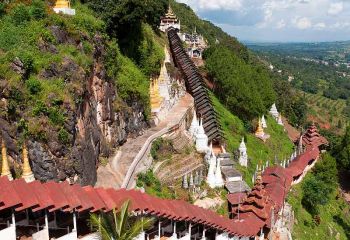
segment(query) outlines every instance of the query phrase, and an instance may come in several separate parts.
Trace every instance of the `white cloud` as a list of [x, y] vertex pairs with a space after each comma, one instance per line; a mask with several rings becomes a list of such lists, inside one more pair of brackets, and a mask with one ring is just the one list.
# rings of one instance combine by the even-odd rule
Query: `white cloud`
[[252, 36], [255, 38], [263, 38], [262, 36], [258, 36], [257, 33], [261, 34], [266, 32], [269, 39], [284, 39], [292, 40], [297, 38], [299, 42], [304, 36], [306, 40], [314, 39], [322, 41], [324, 39], [328, 41], [332, 39], [341, 40], [347, 39], [350, 40], [350, 0], [178, 0], [176, 1], [184, 2], [192, 7], [197, 13], [197, 14], [210, 20], [221, 24], [225, 24], [224, 30], [231, 31], [232, 34], [240, 38], [244, 35], [244, 39], [249, 40], [248, 36]]
[[322, 22], [315, 24], [314, 27], [316, 30], [322, 30], [326, 28], [326, 24]]
[[182, 2], [187, 4], [191, 6], [196, 10], [206, 11], [215, 10], [224, 10], [235, 11], [240, 10], [243, 5], [241, 0], [179, 0], [177, 1]]
[[344, 8], [343, 3], [344, 2], [338, 2], [336, 3], [331, 3], [329, 8], [328, 10], [328, 14], [332, 15], [336, 15], [342, 12]]
[[303, 30], [308, 29], [312, 27], [312, 23], [310, 19], [306, 17], [295, 17], [292, 21], [292, 22], [296, 28], [301, 29], [299, 30]]
[[279, 21], [278, 20], [276, 27], [277, 29], [281, 29], [286, 27], [286, 23], [283, 19]]

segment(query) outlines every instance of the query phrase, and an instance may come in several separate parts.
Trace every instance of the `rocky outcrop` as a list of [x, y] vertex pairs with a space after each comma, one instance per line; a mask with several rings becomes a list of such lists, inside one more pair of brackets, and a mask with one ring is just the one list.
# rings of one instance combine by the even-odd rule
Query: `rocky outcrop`
[[[33, 171], [36, 179], [44, 181], [53, 180], [58, 181], [67, 180], [85, 185], [96, 183], [96, 169], [98, 165], [100, 156], [107, 157], [114, 153], [114, 149], [123, 144], [129, 138], [141, 134], [148, 125], [144, 116], [144, 107], [139, 100], [130, 98], [126, 101], [119, 98], [115, 84], [118, 79], [110, 79], [107, 75], [104, 62], [106, 52], [104, 40], [98, 34], [91, 39], [83, 35], [79, 39], [70, 37], [66, 31], [56, 26], [49, 27], [58, 44], [73, 44], [79, 51], [83, 51], [81, 40], [89, 41], [93, 48], [93, 62], [90, 69], [85, 69], [72, 59], [65, 56], [60, 63], [52, 63], [46, 68], [37, 73], [40, 78], [47, 79], [63, 79], [65, 83], [74, 83], [72, 91], [75, 102], [75, 106], [66, 102], [62, 103], [65, 119], [63, 128], [66, 133], [64, 143], [60, 140], [58, 128], [45, 128], [46, 139], [42, 139], [31, 136], [27, 137], [27, 143]], [[13, 119], [0, 115], [0, 126], [3, 137], [7, 144], [10, 157], [16, 165], [21, 163], [20, 147], [23, 134], [18, 127], [20, 118], [30, 121], [37, 121], [24, 114]], [[56, 52], [56, 46], [42, 42], [38, 44], [41, 51]], [[22, 62], [18, 59], [14, 59], [11, 67], [19, 74], [23, 74]], [[3, 102], [7, 103], [6, 86], [1, 86], [0, 92]], [[2, 110], [6, 112], [7, 104], [0, 104], [5, 105]], [[117, 101], [122, 107], [115, 107]], [[55, 99], [53, 94], [50, 98]]]

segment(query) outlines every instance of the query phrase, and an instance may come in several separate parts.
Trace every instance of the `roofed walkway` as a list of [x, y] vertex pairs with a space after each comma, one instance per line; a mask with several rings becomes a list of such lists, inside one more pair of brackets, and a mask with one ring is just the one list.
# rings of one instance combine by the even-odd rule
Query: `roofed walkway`
[[156, 126], [146, 130], [144, 134], [134, 139], [130, 139], [122, 146], [120, 148], [116, 154], [109, 162], [106, 167], [100, 166], [97, 171], [97, 181], [96, 186], [108, 188], [113, 187], [111, 188], [132, 187], [135, 183], [135, 178], [143, 162], [147, 159], [152, 142], [159, 137], [167, 133], [169, 133], [177, 129], [184, 121], [187, 113], [194, 105], [193, 99], [189, 94], [185, 94], [179, 101], [169, 112], [165, 120], [162, 121]]

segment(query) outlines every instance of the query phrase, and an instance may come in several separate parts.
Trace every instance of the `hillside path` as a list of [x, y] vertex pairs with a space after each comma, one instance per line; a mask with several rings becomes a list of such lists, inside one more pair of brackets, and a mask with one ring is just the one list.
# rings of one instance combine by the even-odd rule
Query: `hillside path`
[[147, 160], [151, 145], [154, 140], [169, 132], [173, 128], [177, 126], [183, 119], [185, 117], [188, 110], [193, 107], [193, 99], [189, 94], [185, 94], [172, 109], [170, 109], [165, 119], [156, 126], [145, 130], [144, 134], [133, 139], [128, 139], [126, 143], [122, 145], [115, 155], [111, 158], [106, 166], [100, 166], [97, 171], [97, 181], [96, 186], [99, 187], [111, 188], [132, 187], [135, 185], [135, 178], [140, 169], [143, 162]]

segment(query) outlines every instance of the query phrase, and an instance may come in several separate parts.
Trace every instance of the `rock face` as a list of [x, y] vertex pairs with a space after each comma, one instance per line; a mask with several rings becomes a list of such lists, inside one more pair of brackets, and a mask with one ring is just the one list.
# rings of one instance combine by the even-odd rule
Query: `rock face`
[[[109, 79], [104, 64], [104, 59], [106, 52], [103, 39], [97, 35], [90, 39], [84, 35], [80, 37], [89, 41], [93, 47], [93, 62], [89, 71], [81, 67], [73, 60], [68, 57], [63, 58], [60, 63], [53, 63], [37, 75], [44, 79], [63, 79], [65, 83], [72, 82], [76, 83], [76, 88], [72, 89], [75, 96], [75, 107], [63, 102], [65, 119], [64, 128], [67, 132], [67, 142], [63, 143], [59, 139], [58, 129], [45, 129], [48, 139], [42, 140], [29, 136], [27, 142], [33, 172], [37, 180], [46, 181], [51, 180], [60, 181], [67, 180], [85, 185], [96, 183], [96, 170], [100, 156], [108, 157], [114, 153], [114, 149], [122, 144], [129, 138], [141, 134], [148, 124], [144, 116], [145, 108], [139, 100], [130, 98], [126, 102], [119, 98], [114, 83], [118, 79]], [[22, 135], [18, 131], [18, 122], [20, 118], [11, 119], [0, 114], [0, 127], [2, 135], [8, 148], [8, 154], [15, 165], [20, 165], [22, 157], [20, 148]], [[58, 43], [72, 44], [82, 51], [81, 42], [70, 37], [68, 33], [56, 26], [49, 28]], [[13, 71], [23, 74], [22, 64], [19, 59], [15, 59], [12, 64]], [[2, 111], [6, 111], [7, 97], [1, 93], [5, 91], [6, 86], [1, 85], [0, 97], [4, 104], [0, 104]], [[45, 43], [39, 43], [39, 47], [43, 49], [42, 51], [54, 52], [56, 48]], [[115, 101], [121, 102], [122, 107], [115, 108]]]

